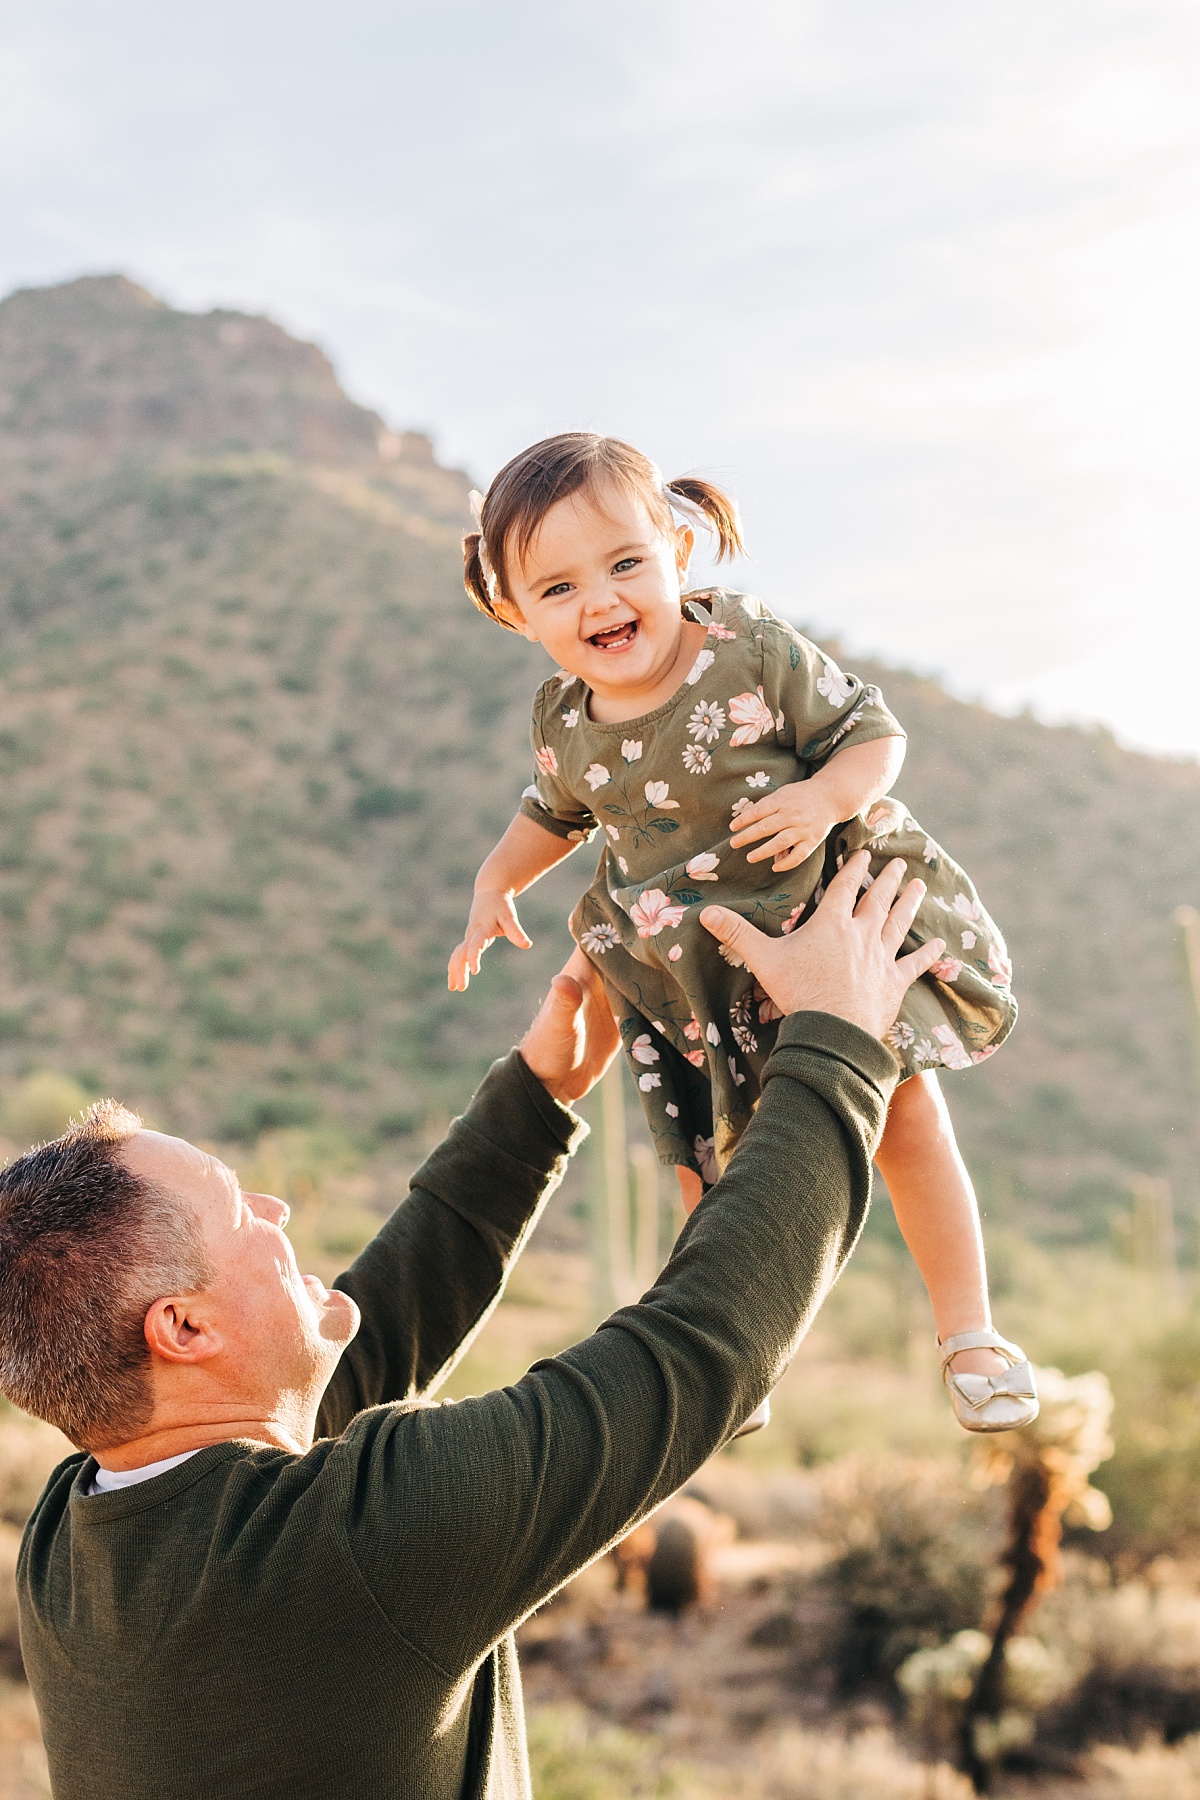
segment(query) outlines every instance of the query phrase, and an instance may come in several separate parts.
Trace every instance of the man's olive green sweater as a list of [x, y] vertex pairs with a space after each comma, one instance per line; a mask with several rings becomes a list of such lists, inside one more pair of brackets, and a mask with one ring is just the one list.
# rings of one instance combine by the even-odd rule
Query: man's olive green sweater
[[618, 1311], [584, 1342], [536, 1365], [510, 1388], [442, 1405], [426, 1398], [479, 1329], [581, 1130], [514, 1055], [494, 1067], [468, 1110], [414, 1178], [411, 1193], [339, 1283], [361, 1306], [364, 1321], [325, 1394], [314, 1448], [300, 1456], [249, 1442], [221, 1442], [144, 1484], [89, 1497], [95, 1462], [76, 1454], [54, 1472], [27, 1527], [19, 1567], [22, 1646], [42, 1721], [56, 1800], [308, 1800], [518, 1800], [530, 1792], [513, 1626], [682, 1484], [729, 1436], [775, 1382], [858, 1236], [869, 1200], [871, 1162], [897, 1065], [877, 1041], [826, 1014], [786, 1020], [767, 1068], [761, 1105], [723, 1180], [691, 1218], [659, 1280], [638, 1304]]

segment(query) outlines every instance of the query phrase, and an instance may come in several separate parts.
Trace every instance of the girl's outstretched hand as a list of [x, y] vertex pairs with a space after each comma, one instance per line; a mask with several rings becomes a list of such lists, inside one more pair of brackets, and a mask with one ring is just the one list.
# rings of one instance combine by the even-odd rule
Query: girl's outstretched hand
[[716, 905], [703, 909], [700, 922], [747, 966], [785, 1014], [805, 1009], [836, 1014], [881, 1039], [895, 1020], [908, 988], [940, 957], [944, 940], [934, 939], [903, 957], [898, 955], [926, 891], [924, 882], [913, 880], [900, 892], [907, 868], [903, 859], [892, 860], [860, 899], [858, 895], [869, 872], [870, 854], [865, 849], [847, 859], [811, 918], [789, 937], [767, 937], [738, 914]]
[[466, 991], [471, 976], [478, 974], [483, 954], [501, 935], [519, 949], [531, 948], [531, 941], [521, 926], [511, 892], [491, 889], [476, 889], [464, 938], [452, 954], [448, 967], [448, 986], [451, 992]]

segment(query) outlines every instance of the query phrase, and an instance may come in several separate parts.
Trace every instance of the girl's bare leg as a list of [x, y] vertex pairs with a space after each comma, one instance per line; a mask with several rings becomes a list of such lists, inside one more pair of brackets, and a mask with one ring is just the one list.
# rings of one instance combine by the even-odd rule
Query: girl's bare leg
[[694, 1170], [676, 1165], [676, 1171], [679, 1182], [682, 1203], [686, 1214], [690, 1216], [703, 1196], [703, 1185], [700, 1177]]
[[[929, 1071], [904, 1080], [893, 1096], [876, 1160], [891, 1197], [897, 1221], [929, 1293], [938, 1337], [943, 1340], [960, 1332], [990, 1327], [991, 1319], [983, 1244], [974, 1188], [956, 1143], [953, 1127], [936, 1075]], [[962, 1351], [952, 1360], [959, 1373], [1000, 1374], [1007, 1365], [995, 1350]]]

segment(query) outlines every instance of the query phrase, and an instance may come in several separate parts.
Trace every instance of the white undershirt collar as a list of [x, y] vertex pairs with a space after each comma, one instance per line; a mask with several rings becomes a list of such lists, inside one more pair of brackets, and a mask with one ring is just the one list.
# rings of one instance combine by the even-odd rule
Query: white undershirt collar
[[158, 1476], [178, 1466], [196, 1454], [199, 1450], [191, 1450], [140, 1467], [122, 1471], [112, 1471], [98, 1465], [88, 1493], [89, 1497], [98, 1494], [118, 1490], [135, 1485]]

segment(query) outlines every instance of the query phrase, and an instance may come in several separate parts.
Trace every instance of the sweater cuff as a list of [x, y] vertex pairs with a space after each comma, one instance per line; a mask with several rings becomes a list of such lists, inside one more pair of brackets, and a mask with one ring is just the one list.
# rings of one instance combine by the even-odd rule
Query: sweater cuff
[[781, 1021], [775, 1047], [763, 1071], [763, 1086], [775, 1075], [784, 1074], [804, 1079], [796, 1052], [824, 1054], [846, 1064], [879, 1091], [885, 1102], [889, 1099], [900, 1074], [900, 1065], [887, 1045], [861, 1028], [838, 1016], [822, 1012], [806, 1011], [789, 1015]]

